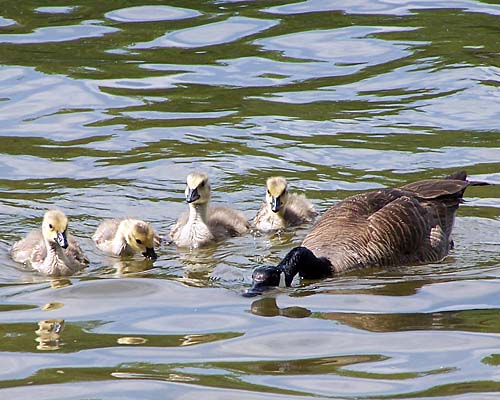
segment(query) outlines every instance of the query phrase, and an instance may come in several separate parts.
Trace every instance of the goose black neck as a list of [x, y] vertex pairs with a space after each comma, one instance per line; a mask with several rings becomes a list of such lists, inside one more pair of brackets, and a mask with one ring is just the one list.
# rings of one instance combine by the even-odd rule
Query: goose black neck
[[285, 273], [285, 280], [286, 286], [290, 286], [294, 276], [298, 273], [302, 278], [309, 279], [318, 279], [333, 275], [332, 274], [331, 264], [329, 260], [323, 257], [318, 258], [306, 247], [299, 246], [292, 249], [288, 253], [278, 265], [277, 268]]

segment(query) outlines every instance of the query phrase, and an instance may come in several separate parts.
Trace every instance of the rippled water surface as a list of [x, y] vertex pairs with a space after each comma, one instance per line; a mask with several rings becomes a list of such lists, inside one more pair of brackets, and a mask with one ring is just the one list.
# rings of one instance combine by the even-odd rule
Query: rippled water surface
[[[183, 192], [186, 174], [197, 168], [210, 174], [214, 201], [231, 205], [253, 218], [263, 199], [265, 178], [276, 174], [287, 177], [292, 191], [307, 194], [320, 212], [349, 195], [466, 169], [471, 178], [500, 185], [500, 3], [493, 1], [351, 1], [309, 0], [296, 2], [270, 1], [184, 1], [170, 2], [84, 1], [0, 1], [0, 335], [0, 399], [219, 399], [394, 398], [495, 399], [500, 395], [500, 191], [496, 185], [469, 188], [457, 217], [454, 234], [455, 248], [445, 262], [387, 271], [368, 270], [319, 281], [295, 281], [294, 286], [251, 299], [242, 297], [255, 265], [276, 262], [302, 239], [311, 225], [273, 234], [248, 234], [199, 251], [186, 251], [164, 244], [154, 264], [137, 259], [117, 261], [96, 250], [90, 238], [102, 218], [132, 216], [149, 220], [163, 236], [186, 208]], [[92, 263], [88, 269], [68, 279], [50, 279], [13, 262], [8, 255], [11, 244], [39, 225], [46, 208], [61, 207], [70, 218], [70, 228]]]

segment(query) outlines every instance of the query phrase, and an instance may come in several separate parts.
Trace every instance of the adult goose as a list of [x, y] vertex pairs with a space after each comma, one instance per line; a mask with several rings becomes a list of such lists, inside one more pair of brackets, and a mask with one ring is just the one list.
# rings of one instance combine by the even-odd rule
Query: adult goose
[[140, 253], [146, 258], [153, 260], [157, 260], [157, 255], [153, 247], [160, 245], [160, 238], [155, 232], [151, 224], [144, 221], [132, 218], [124, 218], [122, 219], [106, 219], [97, 228], [92, 238], [98, 248], [106, 253], [117, 256], [130, 256], [136, 253]]
[[59, 210], [50, 210], [45, 213], [42, 224], [42, 228], [31, 231], [25, 238], [15, 243], [11, 250], [11, 256], [14, 261], [32, 266], [36, 270], [47, 275], [54, 276], [68, 276], [88, 266], [89, 260], [84, 255], [76, 239], [68, 233], [68, 220], [65, 214]]
[[286, 178], [277, 176], [267, 179], [266, 184], [266, 199], [259, 210], [254, 220], [254, 224], [257, 229], [263, 231], [269, 231], [278, 230], [312, 221], [318, 214], [315, 210], [313, 205], [305, 196], [291, 193], [289, 193]]
[[419, 181], [397, 188], [387, 188], [349, 197], [333, 206], [317, 221], [300, 246], [292, 249], [277, 266], [262, 266], [255, 269], [252, 276], [254, 286], [246, 292], [248, 296], [258, 294], [267, 288], [282, 284], [289, 286], [297, 273], [304, 279], [319, 279], [350, 270], [372, 267], [383, 267], [434, 262], [442, 260], [454, 245], [450, 237], [456, 213], [466, 188], [471, 185], [482, 185], [487, 183], [466, 181], [466, 171], [458, 171], [444, 179], [432, 179]]
[[243, 213], [227, 207], [210, 205], [211, 192], [209, 180], [207, 174], [203, 172], [192, 172], [187, 177], [187, 185], [185, 191], [185, 197], [189, 207], [189, 211], [180, 216], [175, 225], [171, 228], [170, 237], [177, 246], [182, 247], [197, 248], [205, 246], [231, 236], [237, 236], [246, 233], [249, 229], [249, 224], [247, 219]]

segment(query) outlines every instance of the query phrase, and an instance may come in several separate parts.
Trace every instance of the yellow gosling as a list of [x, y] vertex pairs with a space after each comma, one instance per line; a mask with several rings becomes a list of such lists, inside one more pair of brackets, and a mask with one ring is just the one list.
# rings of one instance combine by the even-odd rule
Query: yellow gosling
[[249, 224], [244, 214], [240, 212], [227, 207], [217, 206], [210, 206], [211, 190], [208, 175], [202, 172], [192, 172], [187, 177], [187, 184], [185, 192], [186, 201], [189, 206], [189, 211], [180, 216], [176, 224], [171, 228], [170, 235], [171, 238], [177, 246], [182, 247], [199, 248], [224, 239], [228, 237], [241, 235], [245, 233], [249, 230]]
[[11, 255], [14, 261], [25, 264], [44, 274], [52, 276], [68, 276], [88, 266], [89, 261], [84, 255], [78, 243], [74, 237], [68, 233], [68, 220], [66, 216], [62, 211], [56, 210], [50, 210], [45, 213], [41, 229], [36, 229], [31, 232], [23, 239], [15, 243], [11, 250]]
[[266, 184], [266, 199], [259, 210], [254, 220], [254, 224], [257, 229], [263, 231], [269, 231], [278, 230], [312, 221], [318, 214], [315, 210], [313, 205], [305, 196], [289, 193], [286, 179], [278, 176], [267, 179]]
[[123, 219], [108, 219], [103, 221], [98, 227], [92, 238], [98, 248], [107, 253], [116, 256], [130, 256], [136, 253], [140, 253], [145, 257], [156, 261], [157, 255], [154, 248], [160, 244], [160, 238], [155, 232], [151, 224], [141, 220], [129, 218]]

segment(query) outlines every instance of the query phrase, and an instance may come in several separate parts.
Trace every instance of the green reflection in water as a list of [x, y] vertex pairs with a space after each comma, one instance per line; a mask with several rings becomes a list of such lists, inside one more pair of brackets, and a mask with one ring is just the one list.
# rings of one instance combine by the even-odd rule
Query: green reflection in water
[[315, 393], [310, 393], [251, 383], [247, 381], [250, 376], [331, 375], [329, 374], [365, 379], [406, 380], [434, 374], [447, 373], [450, 369], [442, 369], [430, 371], [383, 374], [344, 370], [342, 367], [363, 363], [384, 361], [388, 358], [378, 355], [353, 355], [343, 356], [296, 360], [264, 361], [197, 363], [181, 364], [124, 363], [115, 367], [91, 368], [73, 368], [47, 369], [41, 370], [31, 377], [24, 379], [5, 381], [0, 384], [2, 388], [29, 385], [38, 385], [70, 382], [75, 381], [94, 381], [114, 379], [144, 379], [193, 384], [199, 386], [281, 394], [315, 396]]
[[313, 316], [322, 319], [327, 319], [337, 321], [355, 328], [366, 330], [372, 332], [394, 332], [401, 331], [434, 330], [493, 333], [500, 333], [500, 328], [499, 309], [488, 309], [482, 310], [451, 311], [430, 313], [367, 314], [357, 313], [314, 313]]
[[499, 309], [484, 309], [427, 313], [401, 313], [389, 314], [375, 313], [371, 314], [361, 313], [326, 312], [313, 312], [307, 308], [295, 306], [282, 308], [278, 306], [274, 297], [265, 297], [252, 302], [250, 310], [253, 314], [266, 317], [274, 317], [278, 316], [292, 318], [305, 318], [310, 317], [339, 322], [357, 329], [361, 329], [372, 332], [392, 332], [426, 330], [460, 331], [467, 332], [500, 333]]
[[[94, 333], [90, 330], [103, 324], [103, 322], [88, 322], [82, 323], [66, 323], [57, 338], [57, 344], [48, 349], [63, 353], [73, 353], [83, 350], [114, 347], [118, 344], [125, 345], [144, 345], [150, 347], [173, 347], [190, 346], [219, 341], [240, 337], [244, 333], [234, 332], [226, 332], [202, 334], [158, 335], [146, 335], [133, 333], [111, 334]], [[41, 324], [47, 324], [48, 320], [35, 323], [16, 323], [0, 325], [0, 351], [13, 352], [36, 352], [40, 338]]]
[[461, 382], [443, 385], [439, 385], [426, 390], [407, 394], [384, 396], [377, 396], [378, 399], [400, 399], [413, 398], [436, 397], [442, 397], [449, 398], [449, 396], [456, 396], [464, 394], [477, 393], [490, 393], [500, 392], [500, 382], [490, 381], [473, 381], [469, 382]]
[[481, 361], [486, 364], [488, 365], [495, 366], [500, 366], [500, 354], [493, 354], [489, 356], [482, 359]]

